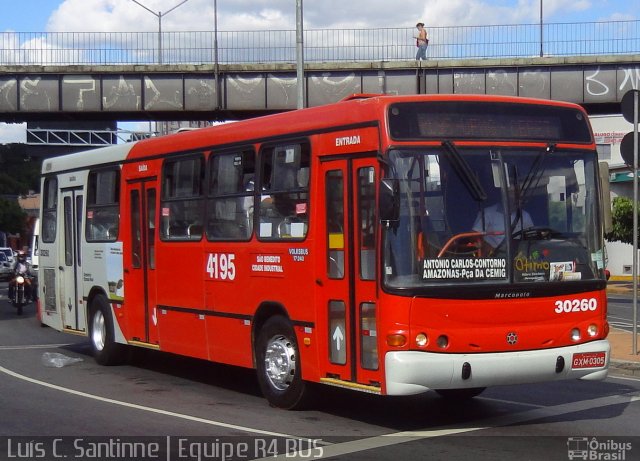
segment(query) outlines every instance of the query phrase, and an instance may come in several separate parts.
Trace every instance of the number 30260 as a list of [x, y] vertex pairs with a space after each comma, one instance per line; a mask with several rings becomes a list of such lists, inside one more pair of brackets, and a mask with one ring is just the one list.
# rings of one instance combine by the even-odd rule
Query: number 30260
[[555, 307], [554, 311], [559, 314], [563, 313], [580, 312], [594, 311], [598, 308], [598, 303], [597, 299], [593, 298], [584, 299], [564, 300], [559, 300], [555, 301]]

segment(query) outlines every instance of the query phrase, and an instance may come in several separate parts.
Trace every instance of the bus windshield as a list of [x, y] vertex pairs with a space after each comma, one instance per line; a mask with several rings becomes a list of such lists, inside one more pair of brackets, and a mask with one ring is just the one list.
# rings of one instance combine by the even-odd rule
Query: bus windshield
[[415, 288], [439, 285], [464, 285], [550, 282], [563, 284], [603, 278], [604, 264], [601, 229], [598, 222], [597, 165], [595, 152], [558, 150], [551, 144], [545, 149], [524, 148], [498, 149], [461, 147], [445, 142], [441, 147], [416, 149], [397, 149], [389, 152], [389, 177], [399, 180], [400, 212], [397, 220], [384, 222], [384, 284], [390, 288]]

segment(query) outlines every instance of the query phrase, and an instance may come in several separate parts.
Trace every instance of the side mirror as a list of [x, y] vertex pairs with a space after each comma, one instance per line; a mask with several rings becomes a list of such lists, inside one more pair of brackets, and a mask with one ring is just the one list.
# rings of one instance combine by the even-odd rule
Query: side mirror
[[395, 179], [385, 178], [380, 182], [379, 197], [380, 219], [383, 221], [399, 221], [400, 201], [400, 193], [399, 180]]

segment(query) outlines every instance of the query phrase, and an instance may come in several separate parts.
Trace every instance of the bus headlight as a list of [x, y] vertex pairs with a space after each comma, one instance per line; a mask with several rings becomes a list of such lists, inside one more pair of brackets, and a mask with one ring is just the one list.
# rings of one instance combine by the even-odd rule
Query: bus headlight
[[420, 333], [416, 335], [415, 343], [420, 347], [423, 347], [427, 345], [428, 343], [428, 336], [424, 333]]
[[578, 328], [574, 328], [571, 330], [571, 334], [570, 336], [572, 341], [579, 341], [581, 338], [581, 334], [579, 329]]
[[598, 335], [598, 326], [595, 324], [590, 324], [587, 329], [587, 333], [590, 337], [594, 337]]
[[446, 349], [449, 345], [449, 341], [447, 336], [445, 335], [440, 335], [437, 339], [437, 346], [442, 349]]

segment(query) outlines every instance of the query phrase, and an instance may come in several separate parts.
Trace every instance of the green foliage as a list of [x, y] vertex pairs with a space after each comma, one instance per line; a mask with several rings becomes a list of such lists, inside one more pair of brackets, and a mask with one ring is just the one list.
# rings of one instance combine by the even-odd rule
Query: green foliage
[[40, 177], [41, 161], [33, 159], [27, 154], [27, 146], [24, 144], [9, 144], [7, 145], [0, 145], [0, 195], [22, 195], [27, 194], [30, 190], [35, 191], [39, 191], [40, 185]]
[[25, 225], [27, 217], [26, 213], [22, 210], [16, 201], [8, 200], [0, 198], [0, 230], [14, 234], [20, 233], [21, 235], [25, 233]]
[[613, 227], [612, 232], [606, 235], [606, 238], [611, 241], [619, 241], [624, 243], [633, 244], [633, 200], [629, 198], [620, 196], [613, 199], [612, 208], [612, 213]]

